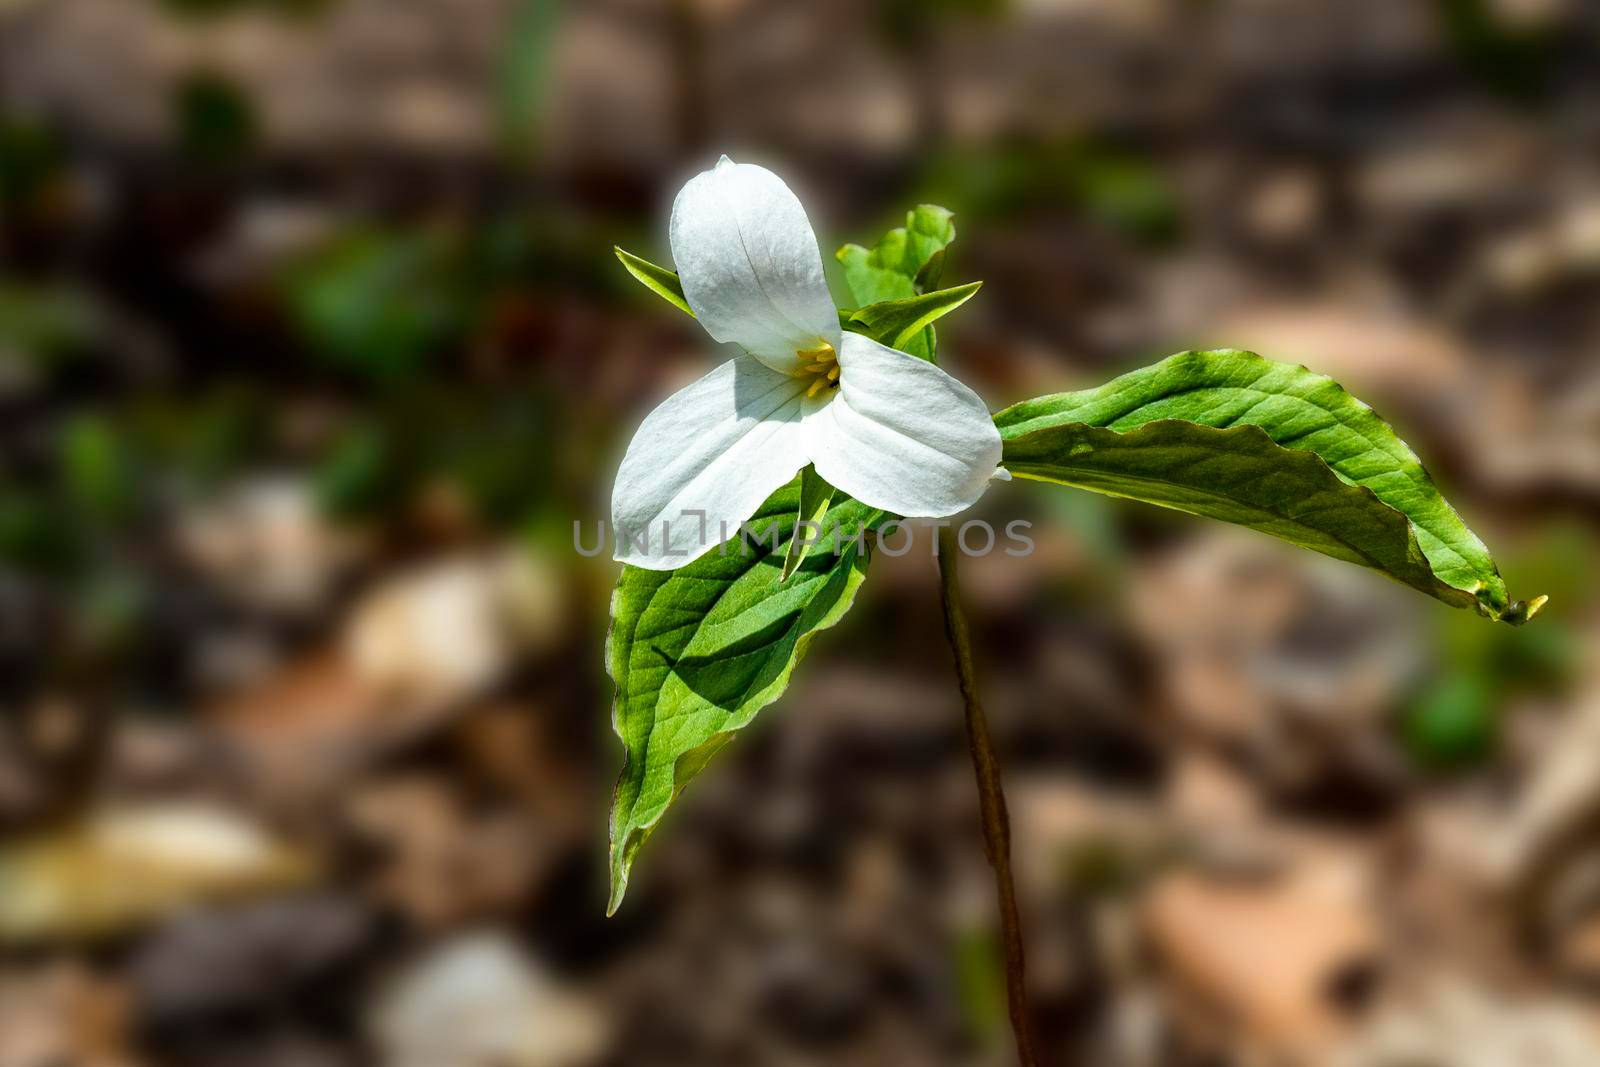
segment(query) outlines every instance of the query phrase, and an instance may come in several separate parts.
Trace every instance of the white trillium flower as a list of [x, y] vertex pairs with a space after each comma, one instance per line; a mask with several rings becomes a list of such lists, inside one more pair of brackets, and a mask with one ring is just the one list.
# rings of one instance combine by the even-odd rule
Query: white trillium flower
[[617, 559], [646, 569], [675, 570], [735, 534], [763, 501], [809, 463], [826, 482], [869, 506], [907, 517], [943, 517], [965, 510], [981, 496], [1001, 460], [1001, 438], [981, 397], [933, 364], [842, 328], [825, 279], [819, 245], [799, 200], [778, 176], [759, 166], [735, 163], [724, 156], [715, 167], [689, 180], [674, 202], [669, 240], [685, 298], [713, 340], [737, 343], [744, 352], [668, 398], [645, 419], [630, 444], [616, 480], [611, 507]]

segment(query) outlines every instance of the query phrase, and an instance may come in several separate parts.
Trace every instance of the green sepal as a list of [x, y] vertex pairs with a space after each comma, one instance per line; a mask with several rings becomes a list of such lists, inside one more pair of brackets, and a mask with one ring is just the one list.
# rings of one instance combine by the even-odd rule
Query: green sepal
[[652, 291], [691, 317], [696, 316], [684, 294], [679, 277], [675, 272], [630, 253], [618, 246], [614, 246], [614, 252], [621, 263], [632, 276]]
[[[780, 582], [787, 582], [797, 568], [822, 539], [821, 521], [827, 513], [835, 491], [833, 487], [815, 471], [814, 465], [808, 464], [800, 473], [800, 494], [795, 527], [797, 534], [791, 537], [780, 576]], [[809, 528], [802, 525], [808, 523], [816, 528], [816, 536], [809, 538], [799, 536], [798, 531]]]
[[878, 302], [856, 310], [848, 317], [847, 328], [870, 337], [888, 346], [935, 363], [935, 340], [931, 324], [968, 301], [982, 286], [982, 282], [973, 282], [966, 285], [902, 299]]

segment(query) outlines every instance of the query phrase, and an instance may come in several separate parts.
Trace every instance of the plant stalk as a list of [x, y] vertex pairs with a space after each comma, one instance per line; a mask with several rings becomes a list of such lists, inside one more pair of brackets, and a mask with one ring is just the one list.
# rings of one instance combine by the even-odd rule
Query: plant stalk
[[966, 731], [978, 789], [985, 854], [993, 870], [1003, 938], [1008, 1010], [1021, 1067], [1038, 1067], [1030, 1031], [1025, 981], [1024, 946], [1010, 859], [1010, 829], [999, 766], [977, 690], [967, 622], [960, 603], [958, 571], [959, 548], [954, 532], [946, 526], [938, 530], [938, 554], [945, 630], [953, 655], [965, 712]]

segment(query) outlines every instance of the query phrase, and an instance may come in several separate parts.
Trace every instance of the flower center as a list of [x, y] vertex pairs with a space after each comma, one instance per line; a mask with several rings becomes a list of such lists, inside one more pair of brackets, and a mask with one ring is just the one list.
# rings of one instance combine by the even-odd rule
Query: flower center
[[838, 389], [840, 369], [833, 345], [821, 340], [818, 345], [812, 348], [796, 350], [796, 355], [800, 362], [796, 376], [813, 379], [806, 392], [806, 397], [814, 397], [824, 390]]

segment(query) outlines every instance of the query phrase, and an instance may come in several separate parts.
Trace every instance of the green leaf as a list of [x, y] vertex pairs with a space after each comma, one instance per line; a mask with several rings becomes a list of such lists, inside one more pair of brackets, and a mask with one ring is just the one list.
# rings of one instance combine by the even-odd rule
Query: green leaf
[[850, 314], [847, 327], [889, 346], [933, 362], [936, 344], [930, 324], [959, 307], [972, 297], [983, 286], [980, 281], [965, 285], [899, 300], [884, 301], [861, 308]]
[[1512, 603], [1489, 551], [1446, 502], [1411, 449], [1372, 410], [1328, 377], [1239, 350], [1182, 353], [1093, 389], [1027, 400], [995, 416], [1004, 444], [1003, 464], [1017, 477], [1067, 484], [1245, 525], [1340, 559], [1370, 567], [1454, 606], [1474, 606], [1490, 619], [1524, 623], [1541, 609], [1545, 598]]
[[691, 317], [696, 317], [684, 295], [678, 275], [674, 271], [650, 262], [619, 247], [614, 247], [614, 252], [621, 263], [634, 278]]
[[[857, 302], [862, 305], [908, 298], [926, 291], [917, 285], [919, 275], [937, 254], [942, 262], [942, 251], [956, 238], [952, 212], [938, 205], [919, 205], [908, 212], [906, 226], [890, 230], [870, 250], [855, 244], [846, 244], [835, 255], [844, 268], [847, 283]], [[928, 285], [936, 283], [939, 265], [934, 265], [932, 279], [925, 279]]]
[[835, 489], [815, 471], [814, 465], [809, 464], [801, 470], [800, 495], [796, 518], [796, 529], [801, 531], [803, 523], [816, 524], [812, 537], [797, 536], [791, 537], [780, 577], [780, 582], [787, 582], [795, 570], [821, 541], [821, 524], [829, 508]]
[[614, 794], [611, 824], [611, 890], [608, 914], [620, 905], [636, 853], [677, 794], [721, 746], [782, 694], [814, 634], [835, 624], [850, 607], [867, 570], [868, 550], [852, 538], [878, 513], [840, 494], [823, 518], [826, 536], [788, 582], [781, 581], [781, 564], [798, 515], [802, 493], [798, 479], [768, 499], [748, 524], [752, 532], [742, 545], [738, 537], [674, 572], [626, 567], [613, 594], [607, 668], [615, 682], [614, 727], [626, 747], [626, 761]]

